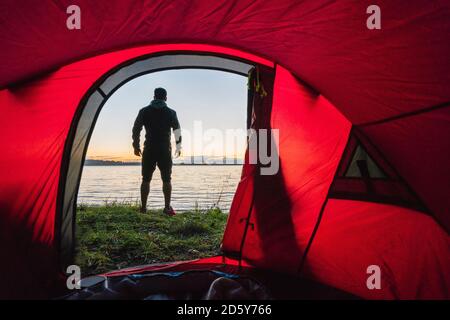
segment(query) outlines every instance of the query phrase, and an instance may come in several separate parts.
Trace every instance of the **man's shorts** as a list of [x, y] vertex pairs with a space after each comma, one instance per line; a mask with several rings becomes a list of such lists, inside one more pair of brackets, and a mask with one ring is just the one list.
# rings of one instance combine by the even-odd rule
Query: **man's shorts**
[[163, 182], [171, 182], [172, 164], [171, 148], [166, 148], [163, 150], [159, 149], [148, 148], [144, 148], [142, 159], [142, 173], [143, 181], [147, 182], [151, 181], [153, 173], [157, 165], [159, 169], [161, 176]]

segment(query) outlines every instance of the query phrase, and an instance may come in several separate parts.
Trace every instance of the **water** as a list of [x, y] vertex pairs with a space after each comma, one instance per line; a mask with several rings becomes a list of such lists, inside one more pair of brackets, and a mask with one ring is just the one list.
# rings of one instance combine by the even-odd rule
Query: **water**
[[[239, 181], [242, 167], [238, 165], [231, 166], [173, 166], [172, 181], [172, 205], [175, 210], [207, 209], [216, 206], [226, 212], [230, 209], [231, 202]], [[140, 201], [141, 166], [84, 166], [78, 197], [78, 204], [103, 205], [108, 202], [126, 203]], [[164, 208], [164, 201], [162, 190], [162, 184], [158, 168], [156, 169], [151, 183], [147, 208]]]

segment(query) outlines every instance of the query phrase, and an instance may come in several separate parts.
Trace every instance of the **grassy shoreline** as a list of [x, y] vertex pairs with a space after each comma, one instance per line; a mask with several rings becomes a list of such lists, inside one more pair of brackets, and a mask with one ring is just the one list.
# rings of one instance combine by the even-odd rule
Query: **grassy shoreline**
[[217, 209], [183, 212], [171, 217], [163, 214], [161, 210], [151, 210], [144, 214], [138, 213], [138, 207], [131, 205], [108, 204], [104, 206], [92, 206], [80, 205], [77, 209], [77, 229], [76, 264], [80, 266], [83, 276], [100, 273], [132, 266], [171, 261], [194, 259], [218, 254], [227, 218], [226, 214]]

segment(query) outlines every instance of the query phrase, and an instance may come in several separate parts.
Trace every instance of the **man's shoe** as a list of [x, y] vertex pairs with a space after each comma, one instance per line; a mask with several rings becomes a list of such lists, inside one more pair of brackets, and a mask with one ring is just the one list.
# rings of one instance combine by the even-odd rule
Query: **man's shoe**
[[162, 211], [166, 214], [170, 216], [172, 216], [176, 215], [176, 214], [173, 208], [170, 206], [168, 209], [166, 208]]
[[143, 207], [140, 207], [139, 212], [141, 213], [145, 213], [143, 214], [147, 213], [147, 209]]

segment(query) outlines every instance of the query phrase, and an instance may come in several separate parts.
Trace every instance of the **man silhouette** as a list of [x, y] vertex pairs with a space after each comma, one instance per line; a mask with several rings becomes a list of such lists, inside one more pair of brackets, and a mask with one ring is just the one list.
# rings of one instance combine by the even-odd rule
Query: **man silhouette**
[[[142, 155], [142, 172], [141, 195], [141, 212], [146, 213], [147, 198], [150, 190], [150, 183], [154, 170], [158, 166], [163, 184], [163, 191], [165, 202], [164, 214], [175, 215], [175, 210], [170, 206], [172, 185], [171, 184], [172, 162], [171, 145], [170, 141], [172, 128], [175, 136], [176, 146], [175, 157], [179, 157], [181, 153], [181, 135], [180, 126], [176, 112], [168, 107], [166, 103], [167, 99], [167, 91], [163, 88], [156, 88], [154, 91], [154, 97], [149, 106], [142, 108], [139, 112], [134, 124], [132, 133], [134, 153], [137, 157]], [[140, 143], [140, 133], [144, 125], [146, 133], [144, 146], [144, 150], [141, 154]]]

